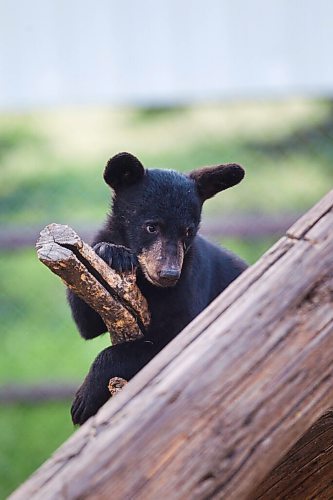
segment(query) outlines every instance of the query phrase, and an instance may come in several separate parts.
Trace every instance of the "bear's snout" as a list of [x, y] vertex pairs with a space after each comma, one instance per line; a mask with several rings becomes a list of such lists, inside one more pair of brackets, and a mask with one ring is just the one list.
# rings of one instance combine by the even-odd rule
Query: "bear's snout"
[[181, 242], [171, 243], [165, 240], [159, 238], [148, 248], [143, 250], [138, 256], [141, 268], [145, 276], [153, 285], [161, 287], [171, 287], [177, 284], [181, 274], [184, 256], [184, 251]]
[[181, 269], [177, 268], [162, 268], [160, 272], [159, 273], [159, 281], [162, 286], [166, 286], [166, 287], [175, 285], [179, 279], [181, 274]]

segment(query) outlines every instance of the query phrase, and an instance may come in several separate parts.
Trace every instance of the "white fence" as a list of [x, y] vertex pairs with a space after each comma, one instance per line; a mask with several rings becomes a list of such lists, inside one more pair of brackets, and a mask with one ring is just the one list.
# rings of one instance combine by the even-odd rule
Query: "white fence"
[[328, 95], [333, 94], [333, 2], [328, 0], [0, 0], [0, 109], [65, 104], [126, 103], [161, 105], [197, 100], [261, 96], [276, 96], [294, 93]]

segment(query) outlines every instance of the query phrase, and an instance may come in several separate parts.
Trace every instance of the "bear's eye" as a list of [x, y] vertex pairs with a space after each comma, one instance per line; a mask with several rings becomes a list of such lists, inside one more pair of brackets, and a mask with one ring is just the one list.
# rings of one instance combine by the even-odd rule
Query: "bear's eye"
[[188, 238], [193, 236], [194, 232], [193, 228], [192, 227], [188, 227], [185, 232], [185, 236]]
[[146, 227], [147, 232], [151, 234], [153, 234], [157, 232], [157, 225], [153, 224], [147, 224]]

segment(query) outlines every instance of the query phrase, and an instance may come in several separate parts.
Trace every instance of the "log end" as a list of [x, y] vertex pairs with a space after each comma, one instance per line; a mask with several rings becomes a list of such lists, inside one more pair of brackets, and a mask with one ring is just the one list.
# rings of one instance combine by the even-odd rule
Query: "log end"
[[109, 391], [112, 397], [114, 396], [121, 391], [128, 382], [124, 379], [120, 377], [114, 377], [110, 379], [108, 386]]
[[52, 265], [52, 269], [56, 270], [57, 268], [61, 268], [64, 261], [68, 261], [73, 258], [72, 251], [68, 249], [57, 244], [58, 243], [46, 243], [37, 248], [37, 255], [39, 260], [49, 267]]
[[82, 242], [80, 238], [70, 226], [56, 223], [51, 223], [44, 228], [40, 233], [40, 235], [36, 243], [37, 250], [47, 244], [56, 243], [60, 245], [67, 245], [74, 246], [78, 248], [82, 246]]

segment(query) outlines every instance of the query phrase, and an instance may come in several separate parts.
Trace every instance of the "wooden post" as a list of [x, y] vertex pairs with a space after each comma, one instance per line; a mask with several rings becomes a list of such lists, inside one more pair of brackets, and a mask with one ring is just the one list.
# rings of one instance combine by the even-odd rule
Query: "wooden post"
[[[333, 191], [288, 231], [287, 235], [241, 276], [131, 381], [122, 393], [108, 403], [61, 447], [35, 474], [12, 495], [11, 499], [71, 499], [78, 498], [119, 499], [132, 498], [145, 500], [160, 498], [185, 499], [224, 498], [241, 500], [247, 498], [288, 451], [333, 402], [333, 211]], [[332, 482], [327, 497], [333, 497]]]

